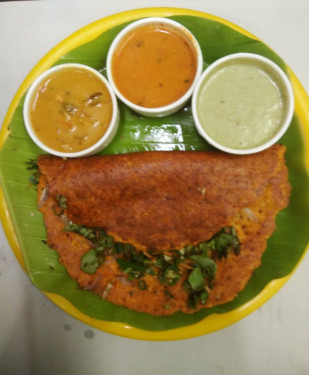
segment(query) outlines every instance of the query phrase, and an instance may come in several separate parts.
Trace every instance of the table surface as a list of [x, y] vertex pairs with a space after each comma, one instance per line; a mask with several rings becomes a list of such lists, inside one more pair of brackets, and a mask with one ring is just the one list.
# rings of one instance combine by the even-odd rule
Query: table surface
[[[113, 336], [90, 327], [70, 316], [56, 306], [34, 287], [14, 256], [0, 225], [0, 373], [6, 375], [27, 374], [36, 375], [55, 374], [80, 375], [88, 373], [109, 375], [120, 374], [206, 374], [260, 374], [285, 375], [309, 373], [309, 308], [308, 285], [309, 253], [303, 260], [288, 282], [271, 300], [246, 318], [224, 329], [211, 334], [191, 339], [168, 342], [140, 341]], [[281, 56], [294, 72], [307, 92], [309, 92], [309, 71], [308, 67], [309, 47], [309, 0], [261, 0], [257, 1], [243, 0], [201, 0], [153, 1], [131, 0], [106, 2], [101, 0], [46, 0], [42, 1], [0, 2], [0, 125], [16, 91], [32, 67], [54, 46], [73, 32], [85, 25], [102, 17], [122, 11], [153, 6], [168, 6], [195, 9], [227, 19], [256, 35]]]

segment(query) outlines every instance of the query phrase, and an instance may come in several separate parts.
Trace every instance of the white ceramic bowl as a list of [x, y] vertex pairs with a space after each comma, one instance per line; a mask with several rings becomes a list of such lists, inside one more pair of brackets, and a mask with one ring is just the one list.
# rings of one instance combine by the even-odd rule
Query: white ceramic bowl
[[[70, 63], [66, 64], [62, 64], [51, 68], [42, 73], [33, 83], [27, 93], [25, 99], [23, 110], [24, 123], [29, 135], [37, 146], [48, 153], [60, 157], [66, 157], [71, 158], [89, 156], [99, 152], [107, 146], [113, 139], [118, 129], [119, 119], [118, 105], [116, 97], [108, 81], [105, 77], [96, 70], [86, 65], [74, 63]], [[112, 115], [111, 120], [106, 132], [104, 134], [98, 141], [87, 148], [80, 151], [72, 152], [58, 151], [51, 148], [42, 142], [38, 137], [34, 131], [33, 128], [30, 115], [30, 110], [34, 96], [40, 84], [52, 74], [63, 69], [67, 69], [70, 68], [84, 70], [91, 73], [100, 79], [106, 87], [111, 97], [112, 103]]]
[[[109, 49], [107, 57], [107, 77], [114, 91], [119, 99], [134, 111], [140, 114], [151, 117], [159, 117], [171, 114], [177, 111], [186, 104], [192, 95], [195, 86], [203, 70], [203, 56], [199, 44], [191, 32], [186, 27], [175, 21], [167, 18], [155, 17], [151, 17], [149, 18], [141, 19], [130, 24], [123, 29], [116, 37], [113, 41]], [[112, 66], [113, 57], [119, 46], [127, 36], [138, 28], [142, 28], [151, 25], [156, 25], [165, 27], [168, 29], [177, 31], [181, 35], [190, 43], [196, 56], [196, 63], [197, 67], [194, 79], [191, 85], [182, 97], [181, 97], [174, 102], [160, 107], [151, 108], [138, 105], [127, 99], [119, 90], [115, 82]]]
[[[235, 53], [219, 59], [206, 68], [195, 88], [192, 98], [192, 111], [196, 128], [200, 135], [209, 143], [213, 146], [225, 152], [236, 154], [249, 154], [261, 151], [269, 147], [275, 143], [281, 138], [288, 128], [292, 119], [294, 111], [294, 99], [293, 90], [290, 82], [286, 75], [279, 66], [272, 61], [260, 55], [248, 53]], [[210, 87], [209, 82], [216, 76], [222, 73], [225, 67], [243, 63], [250, 64], [256, 67], [262, 73], [260, 76], [265, 76], [277, 89], [278, 96], [281, 101], [280, 107], [282, 110], [280, 120], [278, 118], [276, 127], [272, 133], [266, 129], [267, 118], [268, 114], [265, 114], [265, 120], [261, 121], [260, 126], [258, 131], [261, 132], [261, 138], [259, 133], [248, 133], [248, 141], [251, 134], [250, 145], [246, 146], [238, 146], [230, 145], [233, 136], [241, 135], [239, 139], [247, 137], [247, 130], [242, 120], [239, 120], [237, 132], [233, 133], [232, 127], [229, 127], [232, 122], [232, 115], [230, 111], [224, 119], [222, 116], [223, 111], [218, 110], [219, 104], [214, 111], [212, 119], [209, 115], [212, 111], [209, 104], [214, 96], [205, 95], [206, 90]], [[226, 102], [227, 95], [220, 101], [224, 106], [227, 102], [234, 103], [238, 95], [234, 95], [233, 90], [237, 84], [244, 85], [245, 79], [244, 79], [228, 88], [230, 97]], [[223, 136], [224, 140], [218, 139], [217, 130], [210, 130], [209, 123], [213, 123], [218, 130]], [[261, 92], [261, 97], [258, 101], [260, 110], [261, 102], [266, 105], [265, 92]], [[244, 94], [253, 97], [252, 86], [247, 86], [251, 88]], [[202, 106], [204, 103], [207, 110], [202, 114]], [[225, 88], [220, 87], [218, 90], [224, 92]], [[233, 125], [236, 130], [236, 119]], [[262, 141], [262, 131], [263, 135], [264, 139]], [[228, 118], [229, 123], [225, 122]], [[246, 141], [242, 142], [245, 145]], [[228, 80], [220, 82], [227, 82]], [[256, 114], [259, 112], [252, 112]]]

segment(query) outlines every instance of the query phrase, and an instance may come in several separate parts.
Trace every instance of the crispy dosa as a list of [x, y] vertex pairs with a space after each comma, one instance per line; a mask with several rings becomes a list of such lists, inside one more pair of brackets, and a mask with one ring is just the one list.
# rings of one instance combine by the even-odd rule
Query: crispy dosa
[[[278, 212], [287, 206], [290, 192], [287, 169], [284, 158], [285, 146], [275, 145], [263, 152], [245, 156], [232, 155], [214, 151], [162, 151], [132, 153], [120, 155], [98, 156], [80, 159], [63, 159], [45, 155], [39, 156], [38, 165], [41, 174], [38, 189], [38, 208], [44, 215], [48, 245], [57, 251], [70, 276], [77, 281], [80, 287], [91, 290], [112, 303], [126, 306], [131, 309], [156, 315], [169, 315], [177, 311], [191, 313], [203, 307], [209, 307], [230, 301], [245, 287], [253, 272], [261, 263], [262, 255], [267, 245], [266, 241], [275, 229], [275, 219]], [[105, 259], [93, 275], [81, 270], [81, 259], [91, 248], [91, 241], [76, 233], [64, 230], [67, 221], [90, 228], [101, 228], [117, 242], [131, 244], [140, 252], [154, 251], [160, 254], [170, 254], [170, 251], [209, 240], [224, 227], [231, 226], [235, 229], [241, 245], [240, 254], [232, 252], [226, 257], [216, 259], [216, 275], [208, 292], [207, 302], [199, 303], [193, 308], [188, 306], [188, 294], [183, 286], [191, 267], [186, 264], [180, 265], [181, 278], [176, 284], [166, 286], [154, 275], [146, 273], [143, 277], [148, 288], [144, 290], [138, 288], [138, 280], [131, 280], [119, 267], [115, 254], [106, 254]], [[58, 196], [65, 197], [65, 211], [60, 215], [55, 213]]]

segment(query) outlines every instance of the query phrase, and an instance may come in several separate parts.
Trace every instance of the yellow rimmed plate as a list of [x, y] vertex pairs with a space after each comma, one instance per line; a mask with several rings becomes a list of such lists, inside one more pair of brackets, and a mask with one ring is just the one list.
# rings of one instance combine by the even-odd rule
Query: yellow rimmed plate
[[[103, 331], [130, 338], [150, 340], [171, 340], [189, 338], [209, 333], [223, 328], [245, 317], [272, 297], [286, 282], [301, 260], [307, 247], [309, 228], [308, 178], [309, 100], [303, 88], [293, 73], [275, 53], [256, 37], [234, 24], [214, 16], [193, 10], [170, 8], [147, 8], [120, 13], [99, 20], [77, 31], [53, 48], [33, 69], [20, 87], [13, 100], [4, 121], [0, 135], [0, 171], [2, 179], [0, 194], [1, 208], [0, 212], [3, 225], [10, 244], [17, 258], [35, 285], [45, 292], [48, 298], [65, 311], [80, 320]], [[172, 17], [185, 24], [196, 36], [203, 48], [205, 66], [225, 54], [241, 51], [259, 53], [271, 58], [285, 69], [292, 82], [295, 98], [295, 115], [290, 129], [282, 141], [287, 145], [287, 159], [293, 191], [289, 208], [279, 215], [276, 232], [269, 242], [268, 248], [263, 259], [263, 266], [254, 275], [247, 290], [232, 304], [214, 309], [207, 314], [196, 314], [193, 318], [180, 315], [167, 319], [160, 319], [132, 313], [122, 308], [107, 306], [108, 314], [102, 316], [99, 305], [92, 311], [79, 303], [79, 296], [68, 294], [67, 289], [76, 288], [75, 284], [66, 278], [64, 270], [58, 265], [55, 253], [45, 248], [41, 241], [44, 230], [41, 217], [35, 209], [35, 191], [29, 187], [25, 161], [35, 157], [41, 152], [31, 142], [24, 130], [21, 112], [24, 94], [37, 76], [51, 66], [69, 61], [85, 63], [105, 73], [105, 58], [110, 42], [120, 29], [127, 23], [137, 19], [151, 16]], [[207, 149], [208, 145], [197, 135], [192, 124], [192, 118], [189, 106], [177, 114], [161, 120], [150, 120], [137, 117], [123, 106], [121, 110], [122, 120], [118, 137], [104, 153], [112, 153], [158, 149], [172, 150]], [[286, 254], [278, 259], [278, 245], [283, 242], [286, 249], [291, 243], [298, 249], [292, 257]], [[45, 281], [56, 270], [59, 275], [52, 280], [61, 281], [61, 286], [48, 285]], [[38, 249], [34, 255], [29, 247]], [[296, 236], [292, 234], [301, 226]], [[90, 298], [89, 303], [98, 303]], [[42, 268], [40, 261], [47, 265]], [[296, 212], [301, 219], [296, 219]]]

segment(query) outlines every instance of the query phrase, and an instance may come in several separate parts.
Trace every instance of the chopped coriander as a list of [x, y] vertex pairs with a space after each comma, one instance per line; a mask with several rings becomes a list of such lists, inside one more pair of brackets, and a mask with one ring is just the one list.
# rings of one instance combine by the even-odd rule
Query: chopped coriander
[[56, 198], [56, 200], [58, 204], [59, 207], [65, 209], [67, 208], [66, 199], [65, 197], [59, 194], [58, 194]]
[[203, 274], [200, 267], [195, 267], [191, 273], [189, 274], [188, 281], [191, 288], [194, 292], [203, 290], [205, 288], [206, 284]]
[[[81, 265], [81, 269], [88, 273], [93, 274], [103, 262], [106, 254], [112, 254], [116, 257], [116, 261], [121, 271], [126, 274], [129, 280], [138, 280], [137, 286], [141, 290], [146, 290], [148, 287], [143, 277], [147, 274], [154, 275], [164, 286], [174, 286], [180, 279], [184, 279], [184, 288], [188, 295], [188, 307], [194, 309], [198, 303], [205, 304], [208, 298], [209, 291], [213, 286], [213, 281], [215, 277], [217, 268], [215, 258], [220, 259], [228, 256], [231, 250], [237, 255], [240, 250], [240, 244], [234, 227], [225, 227], [209, 240], [200, 243], [196, 245], [188, 245], [179, 250], [172, 250], [168, 252], [156, 253], [149, 250], [144, 252], [137, 250], [132, 244], [115, 242], [112, 236], [108, 236], [103, 230], [77, 225], [71, 222], [63, 230], [74, 232], [88, 239], [93, 245], [91, 249], [82, 257]], [[66, 206], [66, 200], [59, 196], [59, 201], [61, 206]], [[166, 288], [164, 294], [171, 298], [175, 298]], [[179, 268], [182, 264], [188, 270], [187, 275]]]
[[237, 236], [234, 227], [225, 227], [213, 237], [215, 249], [220, 260], [223, 257], [227, 257], [230, 251], [233, 250], [236, 255], [239, 254], [240, 248], [240, 244]]
[[89, 274], [94, 274], [101, 263], [102, 263], [103, 259], [100, 259], [97, 255], [97, 251], [96, 253], [95, 249], [92, 249], [82, 256], [81, 263], [81, 269], [85, 272]]
[[145, 273], [147, 269], [147, 265], [138, 262], [132, 261], [127, 260], [122, 258], [118, 258], [117, 261], [119, 267], [124, 273], [128, 274], [129, 278], [132, 279], [138, 279], [142, 277]]
[[215, 261], [211, 258], [206, 256], [200, 255], [193, 255], [189, 258], [191, 259], [202, 268], [203, 272], [202, 272], [204, 277], [211, 279], [213, 279], [215, 276], [217, 268]]
[[164, 292], [164, 294], [168, 297], [172, 299], [176, 299], [175, 298], [171, 292], [167, 289], [165, 289]]
[[207, 292], [209, 291], [205, 290], [201, 292], [199, 298], [200, 296], [200, 300], [202, 304], [205, 304], [208, 298], [209, 293]]
[[40, 174], [39, 168], [37, 162], [38, 161], [34, 159], [30, 159], [30, 160], [26, 162], [27, 167], [26, 169], [32, 172], [29, 178], [31, 184], [34, 185], [38, 185]]
[[58, 216], [62, 216], [64, 214], [66, 207], [67, 209], [66, 199], [65, 197], [59, 194], [56, 197], [56, 199], [57, 205], [53, 206], [53, 210], [54, 214]]
[[148, 288], [147, 283], [143, 280], [139, 280], [138, 283], [138, 288], [141, 290], [146, 290]]
[[165, 284], [170, 285], [174, 285], [181, 277], [179, 270], [176, 266], [172, 265], [165, 268], [163, 273], [162, 280]]

